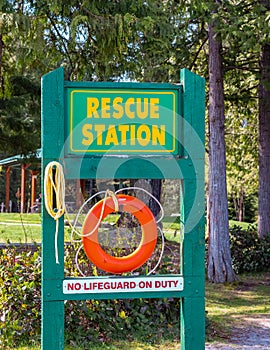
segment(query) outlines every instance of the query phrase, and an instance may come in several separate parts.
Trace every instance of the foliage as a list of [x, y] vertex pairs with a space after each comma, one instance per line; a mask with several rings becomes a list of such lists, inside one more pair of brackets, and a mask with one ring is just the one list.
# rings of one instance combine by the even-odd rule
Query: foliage
[[73, 345], [87, 346], [88, 342], [109, 342], [113, 340], [140, 340], [144, 339], [147, 342], [159, 342], [162, 338], [171, 339], [179, 338], [179, 299], [169, 299], [165, 300], [159, 299], [137, 299], [131, 300], [127, 299], [125, 300], [113, 300], [95, 301], [91, 300], [74, 302], [70, 301], [66, 303], [66, 340], [68, 344]]
[[12, 91], [11, 96], [0, 98], [1, 105], [0, 110], [0, 134], [1, 146], [0, 151], [5, 154], [13, 154], [15, 148], [17, 153], [26, 155], [40, 147], [40, 120], [39, 116], [40, 104], [40, 93], [39, 86], [28, 78], [20, 76], [11, 76], [10, 80], [12, 84]]
[[29, 344], [29, 340], [34, 343], [40, 338], [40, 283], [41, 282], [40, 273], [41, 260], [38, 252], [24, 251], [20, 253], [15, 249], [0, 249], [0, 327], [0, 347], [5, 348], [23, 343]]
[[[179, 339], [179, 320], [180, 310], [179, 299], [123, 299], [119, 300], [105, 300], [69, 301], [65, 303], [65, 333], [66, 343], [74, 348], [78, 346], [86, 349], [90, 342], [98, 344], [119, 341], [142, 341], [152, 343], [159, 343], [165, 340]], [[26, 344], [29, 346], [40, 343], [40, 252], [38, 247], [36, 252], [22, 251], [12, 248], [8, 248], [0, 250], [0, 347], [4, 348]], [[238, 273], [249, 271], [256, 272], [269, 269], [270, 263], [270, 235], [259, 241], [254, 228], [244, 230], [235, 226], [231, 231], [231, 245], [234, 268]], [[73, 274], [74, 264], [70, 258], [71, 250], [66, 249], [66, 262], [65, 267], [68, 274]], [[171, 264], [165, 261], [162, 273], [170, 273]], [[212, 317], [209, 312], [208, 318], [212, 327]]]
[[[93, 300], [81, 301], [69, 301], [65, 303], [65, 332], [66, 342], [72, 346], [79, 346], [87, 347], [89, 342], [107, 342], [111, 340], [124, 339], [132, 340], [143, 339], [147, 342], [157, 342], [163, 339], [179, 339], [179, 324], [180, 306], [179, 299], [127, 299], [125, 300], [111, 300], [97, 301]], [[0, 250], [0, 347], [15, 346], [26, 344], [30, 345], [29, 340], [29, 334], [33, 344], [38, 343], [40, 336], [40, 256], [39, 247], [34, 253], [24, 251], [20, 252], [14, 248], [8, 248]], [[66, 268], [66, 273], [71, 273], [74, 267], [73, 261], [67, 259]], [[66, 249], [68, 259], [70, 251]]]
[[237, 198], [237, 194], [235, 193], [230, 192], [229, 194], [228, 192], [228, 204], [229, 216], [229, 220], [233, 220], [240, 221], [240, 210], [242, 210], [242, 218], [241, 222], [249, 223], [253, 223], [256, 222], [256, 216], [258, 207], [257, 200], [257, 195], [253, 193], [254, 194], [249, 194], [241, 193]]
[[15, 2], [5, 1], [0, 12], [0, 116], [0, 137], [1, 143], [0, 150], [2, 156], [13, 155], [15, 149], [18, 154], [27, 154], [34, 151], [40, 147], [40, 69], [45, 67], [44, 63], [44, 52], [42, 44], [44, 41], [42, 38], [43, 32], [39, 30], [37, 22], [33, 17], [26, 15], [19, 4]]
[[230, 229], [230, 241], [233, 266], [236, 273], [239, 274], [246, 272], [270, 271], [270, 234], [269, 234], [262, 238], [259, 238], [257, 231], [255, 227], [251, 226], [246, 231], [238, 226], [234, 226], [234, 227]]

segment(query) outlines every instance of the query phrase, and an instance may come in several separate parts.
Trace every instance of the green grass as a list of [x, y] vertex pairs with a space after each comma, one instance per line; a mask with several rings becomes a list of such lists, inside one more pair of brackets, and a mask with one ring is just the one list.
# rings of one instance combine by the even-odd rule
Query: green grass
[[270, 272], [262, 274], [238, 276], [238, 281], [232, 284], [220, 284], [206, 283], [206, 309], [210, 325], [208, 329], [208, 336], [209, 340], [214, 340], [217, 338], [228, 338], [229, 340], [231, 329], [237, 325], [245, 326], [243, 320], [245, 316], [253, 314], [265, 314], [270, 312], [269, 293]]
[[[8, 213], [0, 213], [0, 242], [5, 243], [9, 242], [14, 243], [33, 243], [31, 242], [41, 243], [41, 214], [30, 214]], [[180, 243], [180, 224], [176, 222], [163, 221], [163, 231], [166, 239]], [[230, 220], [230, 227], [237, 225], [244, 229], [246, 229], [252, 224]], [[65, 230], [66, 240], [70, 240], [69, 234], [69, 230], [66, 226]], [[39, 224], [40, 226], [33, 226]]]
[[241, 222], [233, 220], [231, 220], [229, 221], [229, 225], [230, 227], [237, 226], [238, 226], [245, 230], [249, 228], [252, 224], [250, 223], [245, 222]]
[[41, 218], [40, 214], [30, 214], [8, 213], [0, 213], [0, 241], [5, 243], [9, 242], [16, 243], [23, 243], [40, 242], [41, 238]]
[[29, 223], [41, 223], [41, 214], [39, 213], [33, 214], [29, 214], [23, 213], [25, 214], [15, 213], [0, 213], [0, 222], [18, 222], [22, 220]]
[[[0, 213], [0, 242], [5, 243], [11, 242], [12, 243], [34, 243], [32, 242], [41, 243], [41, 214], [30, 214], [8, 213]], [[164, 229], [163, 229], [166, 239], [178, 242], [180, 242], [180, 238], [179, 223], [164, 222], [163, 225]], [[67, 227], [65, 227], [65, 231], [66, 241], [70, 240], [69, 233], [70, 229]]]

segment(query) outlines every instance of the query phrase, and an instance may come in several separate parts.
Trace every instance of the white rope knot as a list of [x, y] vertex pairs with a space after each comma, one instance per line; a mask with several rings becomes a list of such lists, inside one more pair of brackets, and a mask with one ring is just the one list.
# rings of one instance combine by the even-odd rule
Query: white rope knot
[[106, 191], [106, 192], [108, 196], [109, 196], [113, 199], [115, 210], [115, 212], [118, 212], [119, 210], [119, 205], [118, 200], [116, 195], [113, 191], [109, 190]]

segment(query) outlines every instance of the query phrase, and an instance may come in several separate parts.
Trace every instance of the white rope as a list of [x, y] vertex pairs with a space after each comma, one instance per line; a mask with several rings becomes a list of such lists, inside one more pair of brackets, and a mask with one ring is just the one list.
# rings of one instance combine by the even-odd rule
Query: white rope
[[[106, 202], [107, 197], [112, 197], [114, 203], [115, 209], [115, 211], [118, 211], [119, 209], [118, 201], [116, 196], [115, 193], [109, 190], [105, 190], [107, 191], [101, 191], [97, 193], [91, 197], [82, 205], [77, 214], [73, 225], [72, 226], [71, 239], [73, 239], [73, 236], [74, 232], [80, 237], [87, 237], [93, 234], [99, 226], [102, 220], [103, 215], [104, 213]], [[105, 193], [105, 195], [103, 201], [100, 215], [97, 223], [93, 229], [91, 231], [84, 234], [81, 233], [77, 230], [75, 228], [77, 224], [79, 216], [81, 212], [87, 203], [89, 203], [92, 199], [98, 195], [103, 194], [101, 193]], [[81, 241], [71, 240], [74, 242], [79, 242]]]
[[148, 274], [147, 272], [147, 275], [151, 275], [152, 273], [156, 271], [157, 267], [159, 266], [163, 256], [165, 245], [165, 241], [164, 234], [160, 227], [158, 225], [158, 229], [161, 235], [162, 241], [162, 243], [160, 255], [156, 265], [154, 267]]
[[[157, 221], [155, 217], [156, 225], [163, 219], [164, 215], [164, 210], [161, 204], [151, 193], [146, 190], [142, 188], [136, 187], [128, 187], [126, 188], [120, 189], [115, 192], [109, 190], [105, 191], [101, 191], [97, 193], [92, 196], [86, 201], [83, 204], [80, 208], [77, 214], [72, 227], [71, 238], [72, 240], [74, 232], [81, 237], [85, 237], [89, 236], [95, 232], [102, 220], [103, 215], [107, 197], [110, 196], [112, 197], [115, 205], [115, 211], [119, 211], [118, 204], [116, 195], [121, 192], [129, 190], [140, 190], [144, 192], [156, 201], [160, 208], [161, 215]], [[79, 216], [80, 216], [83, 209], [90, 201], [100, 194], [104, 194], [104, 197], [101, 212], [97, 223], [91, 232], [84, 234], [79, 233], [75, 228], [77, 224]], [[160, 264], [164, 253], [165, 241], [164, 234], [162, 230], [159, 225], [157, 225], [159, 233], [160, 233], [162, 241], [161, 250], [159, 258], [155, 266], [147, 275], [154, 273]], [[83, 246], [82, 244], [78, 249], [75, 256], [75, 263], [78, 270], [83, 277], [87, 277], [81, 270], [79, 266], [78, 259], [79, 253]], [[82, 240], [73, 240], [73, 242], [79, 242]]]

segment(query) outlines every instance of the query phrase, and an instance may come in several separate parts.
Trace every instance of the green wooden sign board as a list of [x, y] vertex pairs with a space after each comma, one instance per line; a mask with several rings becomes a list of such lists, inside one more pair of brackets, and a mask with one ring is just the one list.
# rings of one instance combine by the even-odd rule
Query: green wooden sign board
[[86, 89], [67, 88], [68, 123], [67, 136], [69, 140], [68, 154], [72, 154], [117, 154], [121, 153], [130, 154], [165, 154], [170, 153], [177, 154], [176, 144], [177, 136], [177, 117], [176, 102], [178, 98], [178, 90], [166, 90], [146, 89], [141, 87], [140, 89], [125, 89], [125, 90], [113, 88], [93, 89]]
[[59, 161], [64, 169], [66, 179], [93, 179], [112, 178], [179, 179], [181, 184], [181, 204], [179, 208], [183, 232], [182, 255], [178, 275], [163, 275], [128, 277], [119, 276], [76, 278], [64, 276], [64, 218], [60, 218], [57, 244], [59, 264], [55, 259], [55, 221], [47, 212], [44, 206], [42, 209], [42, 349], [58, 350], [64, 348], [64, 300], [143, 298], [158, 298], [171, 297], [180, 298], [181, 306], [180, 324], [181, 330], [181, 350], [200, 350], [205, 348], [204, 261], [204, 140], [205, 84], [204, 79], [185, 69], [181, 70], [180, 84], [116, 83], [72, 82], [64, 81], [64, 69], [60, 68], [42, 77], [42, 170], [52, 161]]

